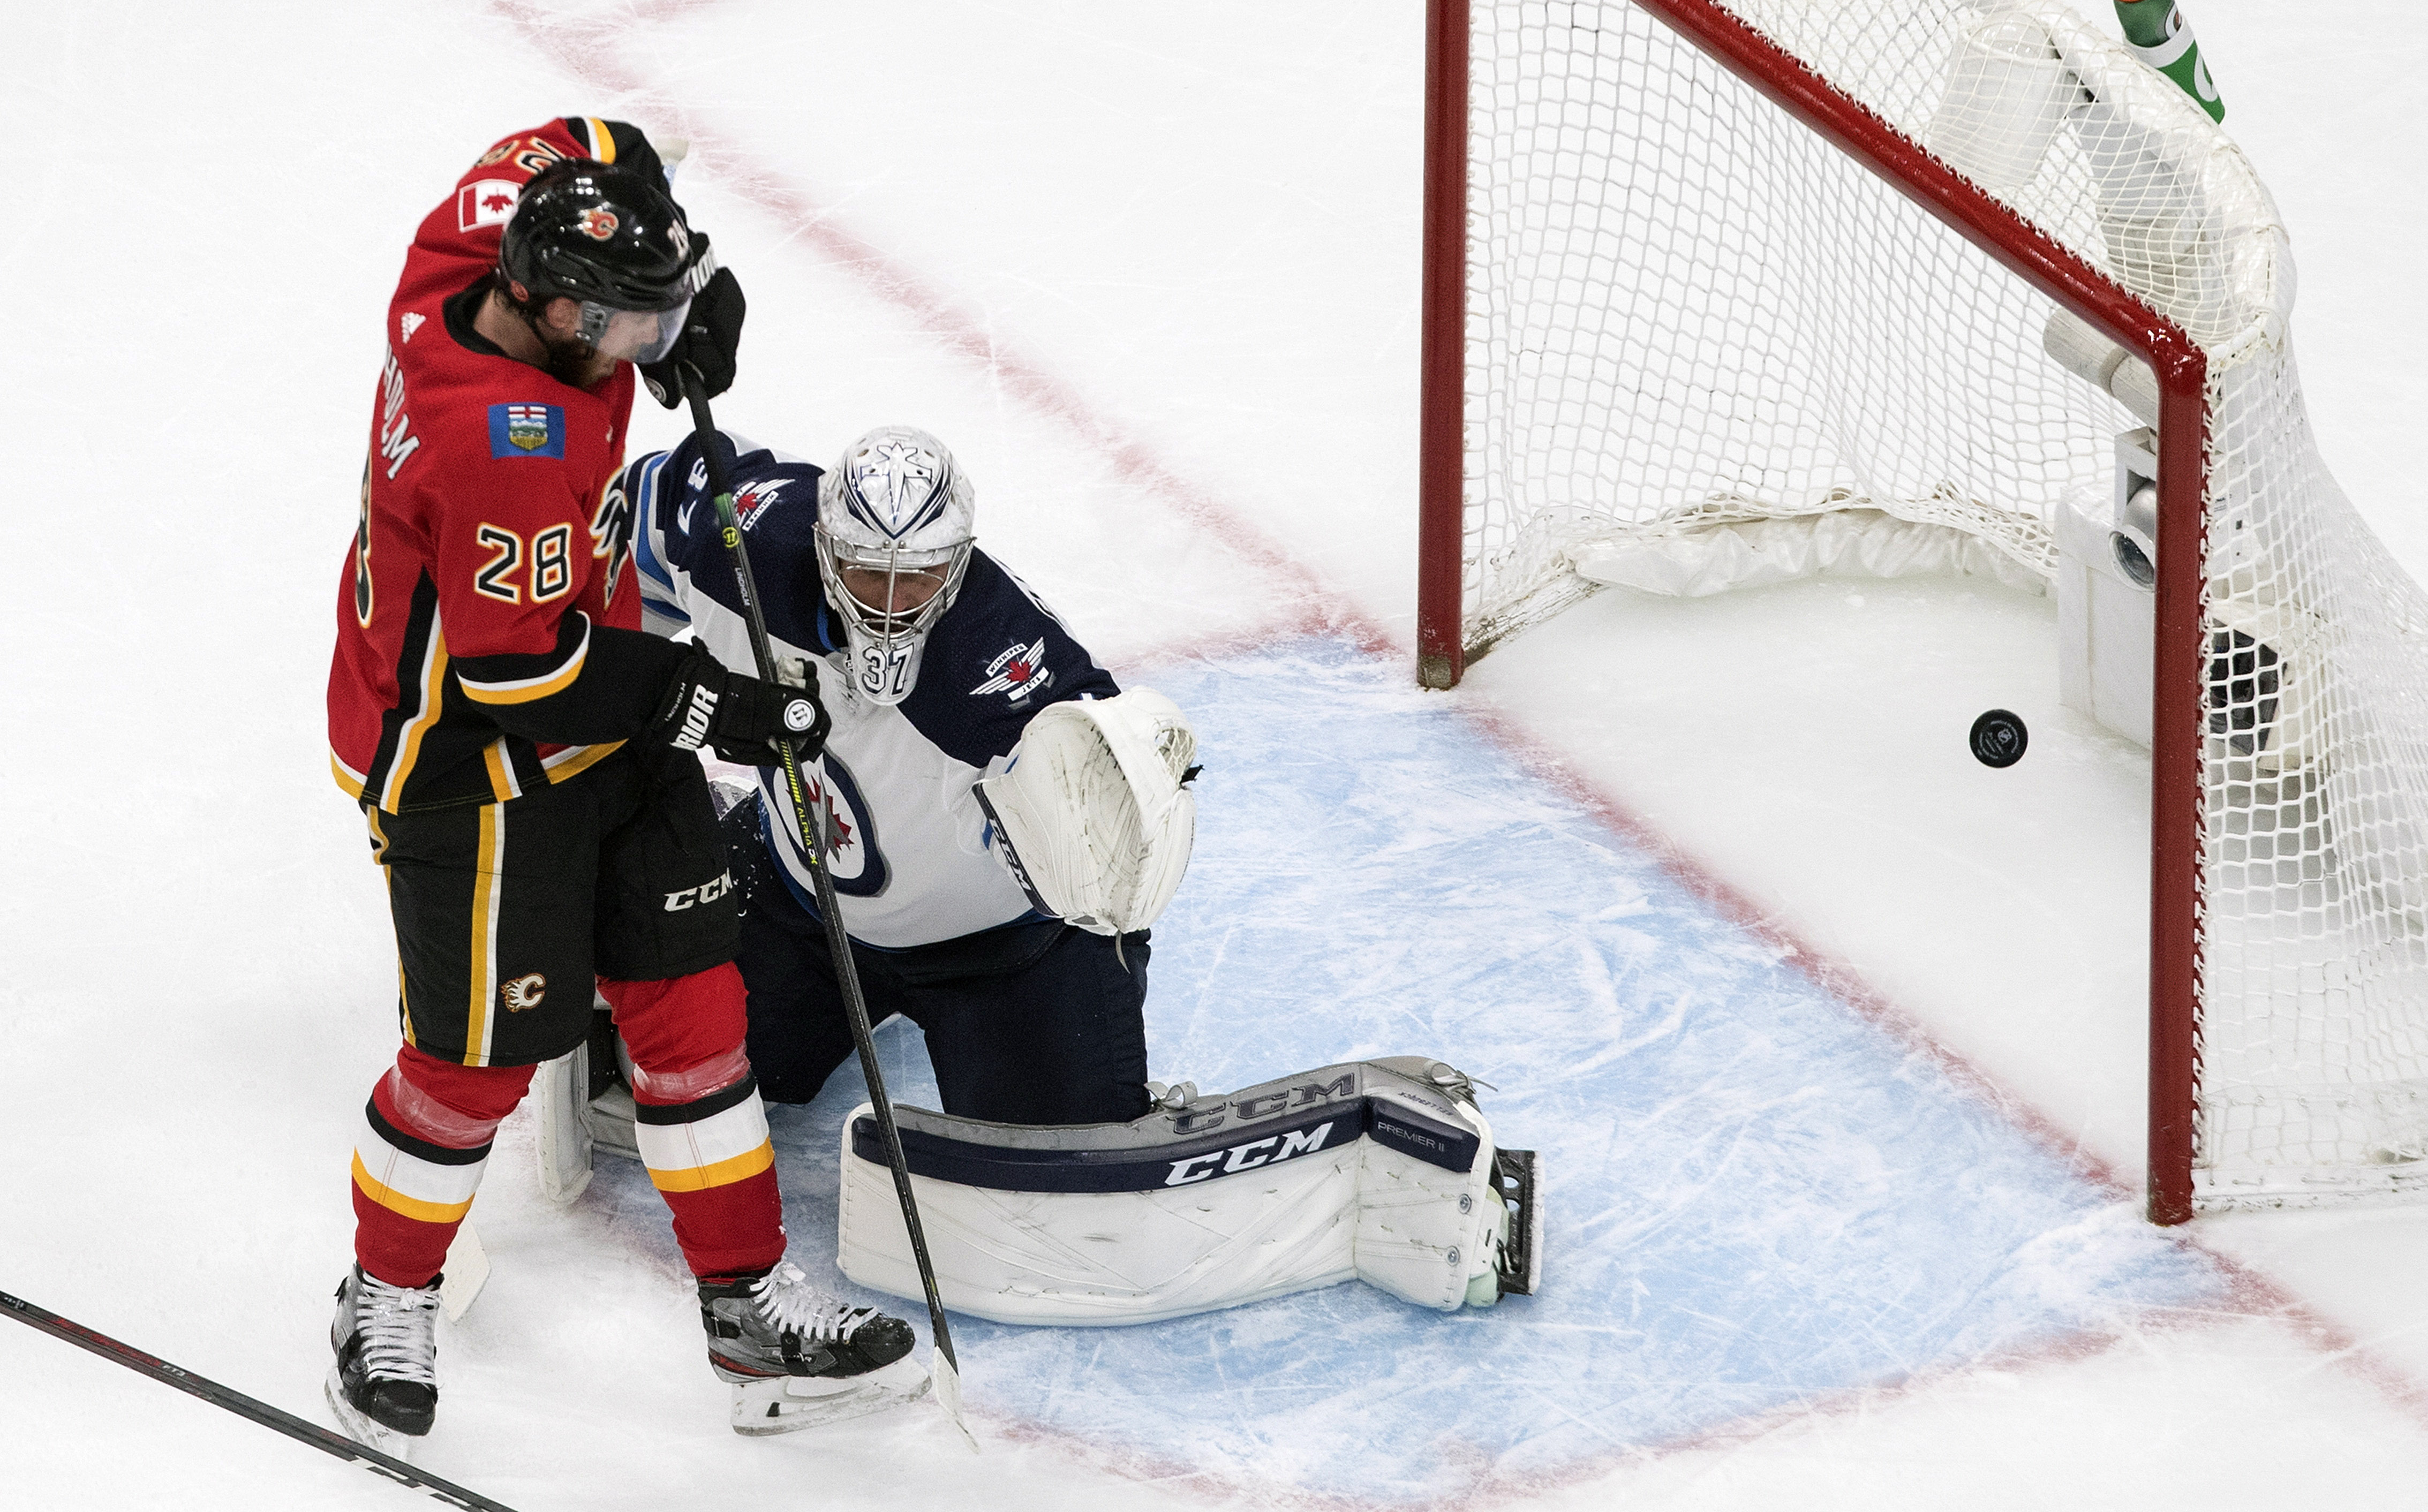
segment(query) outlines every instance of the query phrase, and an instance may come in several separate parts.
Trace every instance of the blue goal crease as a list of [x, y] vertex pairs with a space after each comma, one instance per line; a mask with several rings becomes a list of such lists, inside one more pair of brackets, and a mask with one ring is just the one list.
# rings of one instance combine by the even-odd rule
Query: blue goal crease
[[[1196, 722], [1201, 759], [1196, 860], [1157, 934], [1148, 1018], [1153, 1075], [1228, 1090], [1346, 1059], [1434, 1055], [1495, 1086], [1482, 1100], [1501, 1142], [1541, 1152], [1547, 1227], [1541, 1293], [1445, 1316], [1354, 1283], [1177, 1322], [1116, 1329], [1017, 1328], [960, 1318], [954, 1327], [971, 1405], [1170, 1465], [1386, 1504], [1438, 1502], [1489, 1481], [1549, 1477], [1827, 1396], [2116, 1326], [2139, 1312], [2219, 1300], [2226, 1284], [2208, 1259], [2168, 1238], [1694, 894], [1598, 818], [1524, 770], [1445, 700], [1407, 688], [1402, 670], [1341, 643], [1316, 639], [1164, 671], [1157, 682]], [[841, 1121], [863, 1092], [849, 1065], [812, 1106], [772, 1110], [796, 1258], [852, 1295], [831, 1262]], [[880, 1032], [884, 1072], [900, 1100], [933, 1107], [935, 1086], [915, 1033], [898, 1022]]]

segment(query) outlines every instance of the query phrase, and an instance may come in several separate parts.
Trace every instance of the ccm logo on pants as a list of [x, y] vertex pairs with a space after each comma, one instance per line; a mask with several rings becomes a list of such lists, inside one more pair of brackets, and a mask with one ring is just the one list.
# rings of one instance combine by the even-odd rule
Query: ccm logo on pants
[[734, 884], [730, 870], [711, 882], [667, 894], [664, 905], [664, 912], [677, 912], [689, 909], [697, 904], [704, 904], [715, 901], [733, 890]]

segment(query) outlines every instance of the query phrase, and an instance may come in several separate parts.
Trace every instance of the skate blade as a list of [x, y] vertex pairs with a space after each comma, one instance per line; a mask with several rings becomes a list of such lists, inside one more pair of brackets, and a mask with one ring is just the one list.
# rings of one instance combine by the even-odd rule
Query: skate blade
[[342, 1431], [356, 1442], [397, 1460], [411, 1462], [413, 1447], [422, 1442], [418, 1437], [406, 1435], [365, 1416], [346, 1401], [337, 1371], [334, 1365], [324, 1380], [324, 1398]]
[[926, 1395], [932, 1385], [927, 1372], [910, 1356], [873, 1372], [851, 1377], [773, 1377], [731, 1384], [731, 1426], [738, 1435], [770, 1436], [827, 1425], [907, 1405]]

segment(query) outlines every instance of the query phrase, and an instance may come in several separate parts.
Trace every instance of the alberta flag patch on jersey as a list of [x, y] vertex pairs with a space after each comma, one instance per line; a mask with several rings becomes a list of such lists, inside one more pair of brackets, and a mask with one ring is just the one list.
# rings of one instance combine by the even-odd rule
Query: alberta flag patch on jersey
[[488, 407], [490, 439], [493, 457], [535, 456], [556, 458], [564, 457], [565, 427], [563, 410], [558, 406], [539, 404], [494, 404]]

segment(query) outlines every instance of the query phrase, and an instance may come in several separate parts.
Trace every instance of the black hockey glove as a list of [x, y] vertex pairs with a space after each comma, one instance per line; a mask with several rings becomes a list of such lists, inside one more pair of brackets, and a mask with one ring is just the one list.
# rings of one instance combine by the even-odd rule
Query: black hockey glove
[[732, 270], [720, 267], [692, 302], [684, 330], [666, 357], [640, 368], [641, 376], [654, 398], [665, 408], [678, 408], [683, 403], [676, 365], [688, 362], [697, 370], [705, 384], [707, 399], [726, 393], [734, 381], [739, 338], [747, 304]]
[[727, 761], [756, 766], [780, 765], [781, 757], [774, 742], [790, 739], [803, 763], [820, 754], [832, 722], [819, 700], [814, 686], [788, 687], [728, 670], [712, 653], [695, 644], [679, 666], [651, 731], [675, 748], [697, 750], [704, 745]]

